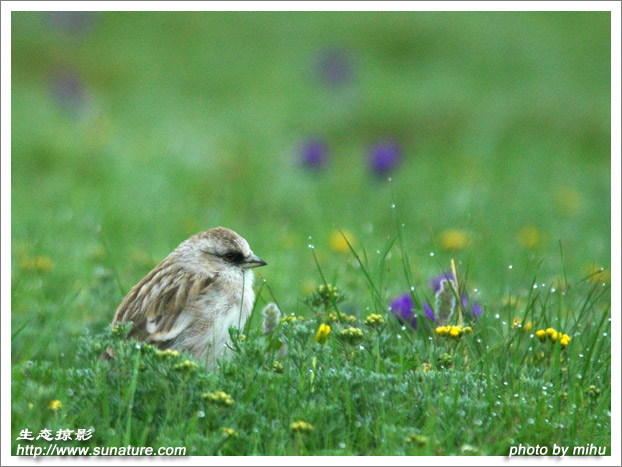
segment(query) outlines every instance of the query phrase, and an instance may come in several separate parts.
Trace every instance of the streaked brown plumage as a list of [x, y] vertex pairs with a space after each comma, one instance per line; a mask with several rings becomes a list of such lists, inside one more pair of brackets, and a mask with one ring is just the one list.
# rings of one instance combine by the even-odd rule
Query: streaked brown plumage
[[150, 343], [162, 349], [168, 348], [192, 353], [198, 359], [207, 359], [208, 366], [213, 366], [217, 358], [223, 355], [229, 339], [229, 326], [243, 326], [252, 308], [254, 301], [252, 268], [267, 264], [254, 255], [246, 241], [236, 233], [226, 228], [219, 227], [194, 235], [181, 244], [136, 285], [132, 289], [123, 300], [116, 312], [112, 324], [133, 322], [129, 337]]

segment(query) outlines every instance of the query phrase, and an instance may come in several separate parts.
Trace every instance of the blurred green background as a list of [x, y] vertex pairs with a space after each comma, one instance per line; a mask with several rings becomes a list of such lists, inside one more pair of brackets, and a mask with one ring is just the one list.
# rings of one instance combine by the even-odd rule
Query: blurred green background
[[[345, 228], [358, 249], [365, 248], [371, 259], [396, 232], [395, 214], [404, 230], [416, 286], [422, 288], [455, 258], [482, 294], [480, 299], [491, 310], [515, 287], [529, 285], [541, 260], [539, 279], [551, 281], [561, 274], [559, 239], [563, 245], [567, 272], [575, 281], [610, 262], [610, 20], [609, 12], [556, 13], [196, 13], [93, 12], [87, 13], [13, 12], [12, 17], [12, 320], [14, 330], [26, 326], [13, 344], [14, 359], [58, 354], [63, 337], [100, 329], [109, 322], [124, 293], [179, 243], [197, 231], [221, 225], [237, 230], [270, 265], [260, 271], [286, 312], [302, 310], [299, 300], [319, 277], [308, 246], [311, 242], [326, 274], [348, 292], [359, 310], [369, 305], [360, 272], [333, 234]], [[400, 161], [379, 175], [369, 163], [378, 143], [388, 141]], [[386, 297], [405, 290], [398, 249], [388, 261]], [[310, 141], [319, 141], [321, 164], [305, 160]]]

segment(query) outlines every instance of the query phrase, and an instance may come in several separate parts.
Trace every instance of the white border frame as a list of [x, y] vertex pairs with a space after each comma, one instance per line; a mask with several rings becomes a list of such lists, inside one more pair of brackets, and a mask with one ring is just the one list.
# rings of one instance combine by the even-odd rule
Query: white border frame
[[[2, 335], [1, 344], [2, 380], [1, 465], [38, 465], [42, 463], [52, 465], [85, 464], [85, 458], [49, 458], [33, 460], [29, 458], [10, 456], [11, 444], [10, 414], [11, 396], [10, 382], [11, 374], [11, 315], [5, 310], [11, 310], [10, 294], [11, 280], [11, 178], [11, 11], [145, 11], [430, 11], [612, 11], [611, 73], [612, 169], [611, 175], [612, 197], [611, 279], [612, 293], [612, 338], [612, 377], [612, 441], [620, 438], [620, 323], [621, 301], [620, 291], [621, 225], [621, 151], [620, 130], [621, 126], [620, 35], [620, 3], [603, 1], [535, 2], [461, 2], [339, 1], [331, 2], [319, 1], [283, 2], [277, 1], [255, 2], [250, 1], [232, 2], [175, 2], [151, 1], [106, 2], [102, 1], [82, 2], [4, 1], [1, 5], [1, 57], [2, 69], [1, 92], [1, 174], [1, 283]], [[515, 457], [428, 457], [416, 458], [417, 462], [432, 465], [458, 464], [471, 465], [496, 465], [500, 463], [527, 464], [553, 464], [582, 465], [586, 464], [621, 465], [620, 443], [612, 442], [611, 457], [591, 458]], [[220, 465], [286, 465], [297, 464], [302, 466], [334, 463], [335, 457], [220, 457], [214, 463]], [[206, 456], [178, 458], [90, 458], [89, 463], [99, 464], [198, 465], [210, 464], [215, 460]], [[354, 466], [383, 464], [408, 466], [413, 464], [413, 457], [340, 457], [338, 461], [341, 465]]]

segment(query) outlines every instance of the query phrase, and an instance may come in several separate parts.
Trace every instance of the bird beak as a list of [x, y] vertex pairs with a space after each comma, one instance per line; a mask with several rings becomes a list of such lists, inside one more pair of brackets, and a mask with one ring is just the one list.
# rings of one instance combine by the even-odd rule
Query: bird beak
[[259, 267], [267, 265], [267, 262], [266, 262], [257, 256], [256, 255], [252, 255], [247, 259], [246, 259], [243, 265], [243, 268], [247, 269]]

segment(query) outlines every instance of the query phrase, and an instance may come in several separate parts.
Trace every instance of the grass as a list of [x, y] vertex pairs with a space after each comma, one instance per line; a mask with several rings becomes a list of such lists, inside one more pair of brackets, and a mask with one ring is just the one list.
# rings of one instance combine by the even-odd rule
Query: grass
[[[84, 446], [187, 446], [188, 454], [507, 455], [512, 445], [610, 446], [610, 70], [610, 22], [608, 13], [445, 13], [170, 14], [110, 12], [68, 24], [44, 13], [12, 13], [12, 296], [12, 453], [21, 430], [94, 428], [91, 440], [63, 443]], [[256, 305], [248, 329], [233, 332], [233, 351], [218, 373], [183, 363], [188, 356], [168, 356], [124, 340], [107, 326], [126, 291], [191, 233], [219, 225], [237, 230], [270, 265], [258, 272]], [[427, 281], [448, 269], [454, 259], [459, 290], [484, 308], [481, 317], [472, 322], [468, 307], [459, 309], [473, 332], [456, 339], [439, 335], [421, 309], [436, 299]], [[387, 138], [400, 144], [403, 161], [389, 176], [376, 177], [366, 163], [371, 146]], [[319, 171], [299, 165], [299, 144], [310, 137], [322, 139], [329, 149], [327, 165]], [[391, 300], [409, 292], [418, 314], [418, 328], [402, 327], [388, 310]], [[350, 72], [338, 83], [323, 82], [316, 66], [329, 49], [343, 51], [340, 65]], [[261, 309], [275, 301], [284, 315], [305, 318], [281, 323], [271, 334], [263, 335]], [[536, 337], [535, 331], [552, 327], [572, 337], [567, 347]], [[340, 300], [321, 299], [318, 286], [336, 285]], [[101, 349], [113, 344], [121, 358], [100, 363]], [[314, 339], [321, 322], [332, 326], [323, 346]], [[218, 390], [231, 395], [233, 406], [208, 400]], [[370, 313], [383, 316], [379, 328], [364, 324]], [[352, 326], [363, 331], [360, 340], [345, 331]]]

